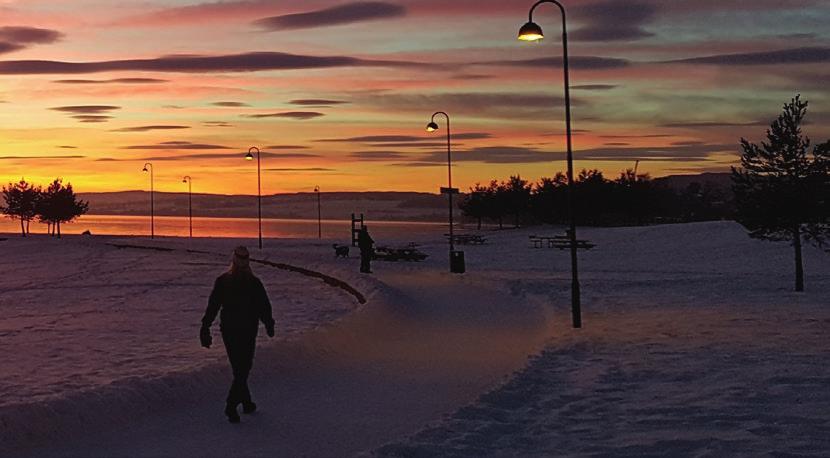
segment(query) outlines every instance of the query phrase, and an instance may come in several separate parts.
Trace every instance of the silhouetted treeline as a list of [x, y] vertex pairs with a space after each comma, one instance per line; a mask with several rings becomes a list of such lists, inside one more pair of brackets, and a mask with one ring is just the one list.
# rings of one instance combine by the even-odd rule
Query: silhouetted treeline
[[22, 237], [29, 233], [29, 227], [31, 220], [37, 218], [39, 222], [47, 224], [49, 234], [60, 237], [61, 224], [71, 222], [88, 211], [88, 203], [78, 199], [70, 183], [63, 186], [62, 179], [57, 178], [45, 188], [31, 184], [22, 179], [16, 183], [10, 183], [2, 188], [4, 205], [0, 207], [0, 211], [8, 217], [20, 221]]
[[[727, 190], [707, 182], [693, 182], [678, 190], [669, 186], [665, 181], [651, 179], [648, 174], [635, 175], [634, 170], [626, 170], [614, 179], [607, 179], [601, 171], [595, 169], [581, 171], [575, 179], [573, 192], [575, 216], [579, 225], [604, 226], [641, 225], [658, 223], [714, 220], [731, 218], [734, 212], [731, 193]], [[487, 185], [478, 184], [472, 188], [459, 205], [465, 216], [476, 221], [479, 228], [484, 221], [494, 223], [502, 227], [507, 224], [516, 227], [523, 225], [543, 223], [564, 224], [568, 222], [568, 198], [567, 177], [561, 172], [551, 178], [542, 178], [536, 183], [530, 183], [519, 176], [512, 176], [506, 181], [493, 180]]]

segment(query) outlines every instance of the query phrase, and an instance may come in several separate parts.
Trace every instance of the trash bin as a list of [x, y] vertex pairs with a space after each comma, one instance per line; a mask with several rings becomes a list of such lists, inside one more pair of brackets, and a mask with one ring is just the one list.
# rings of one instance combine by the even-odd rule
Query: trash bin
[[450, 268], [452, 273], [465, 273], [465, 259], [463, 251], [451, 251]]

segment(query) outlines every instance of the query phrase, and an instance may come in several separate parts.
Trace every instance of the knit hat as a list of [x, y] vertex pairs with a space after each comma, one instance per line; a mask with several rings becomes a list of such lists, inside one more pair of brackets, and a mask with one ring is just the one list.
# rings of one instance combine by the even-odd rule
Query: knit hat
[[232, 268], [235, 270], [249, 270], [249, 260], [250, 256], [248, 251], [246, 247], [242, 246], [239, 246], [234, 249], [233, 253], [232, 262]]

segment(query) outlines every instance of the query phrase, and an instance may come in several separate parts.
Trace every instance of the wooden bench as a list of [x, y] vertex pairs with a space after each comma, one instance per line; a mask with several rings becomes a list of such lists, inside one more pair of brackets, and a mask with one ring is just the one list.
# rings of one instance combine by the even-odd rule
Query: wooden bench
[[[570, 248], [571, 244], [570, 238], [566, 235], [546, 236], [541, 236], [531, 235], [529, 238], [533, 248], [542, 248], [546, 246], [548, 248], [557, 248], [561, 250], [568, 248]], [[593, 249], [596, 245], [586, 240], [576, 240], [576, 247], [579, 249]]]
[[565, 236], [540, 236], [532, 235], [528, 237], [534, 248], [542, 248], [546, 246], [549, 248], [553, 248], [555, 243], [559, 241], [569, 239]]
[[[487, 239], [481, 235], [475, 234], [453, 234], [452, 238], [454, 243], [462, 245], [482, 245], [486, 243]], [[450, 238], [450, 234], [444, 234], [445, 237], [449, 239]]]
[[[576, 240], [576, 249], [584, 249], [589, 250], [595, 247], [597, 245], [586, 240]], [[558, 241], [554, 242], [552, 247], [557, 248], [561, 250], [568, 249], [571, 247], [571, 240], [564, 240], [562, 241]]]
[[428, 256], [428, 255], [413, 247], [397, 248], [383, 246], [375, 248], [372, 257], [375, 260], [388, 261], [392, 262], [401, 261], [419, 262], [425, 260]]

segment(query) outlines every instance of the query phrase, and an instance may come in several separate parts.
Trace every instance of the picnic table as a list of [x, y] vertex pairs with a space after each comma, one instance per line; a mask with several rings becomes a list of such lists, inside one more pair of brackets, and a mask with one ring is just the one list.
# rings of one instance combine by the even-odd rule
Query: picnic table
[[384, 246], [380, 246], [375, 248], [372, 256], [374, 260], [388, 261], [392, 262], [401, 261], [419, 262], [425, 260], [429, 255], [418, 250], [414, 244], [410, 244], [405, 247], [399, 248]]
[[[571, 247], [571, 242], [570, 237], [566, 235], [542, 236], [531, 235], [529, 238], [534, 248], [542, 248], [546, 246], [548, 248], [556, 248], [563, 250]], [[592, 249], [597, 245], [587, 240], [576, 240], [576, 247], [579, 249]]]
[[[482, 245], [486, 243], [487, 240], [488, 239], [478, 234], [452, 234], [452, 242], [461, 245]], [[449, 239], [451, 234], [444, 234], [445, 237]]]

